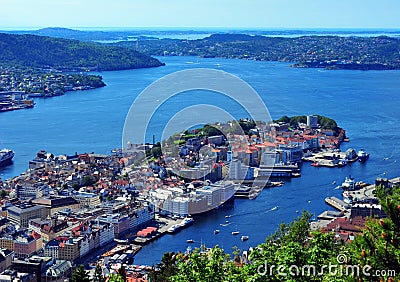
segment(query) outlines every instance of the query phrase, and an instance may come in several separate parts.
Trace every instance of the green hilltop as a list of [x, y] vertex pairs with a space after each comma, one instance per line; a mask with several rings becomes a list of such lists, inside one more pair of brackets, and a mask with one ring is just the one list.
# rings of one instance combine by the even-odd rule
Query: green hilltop
[[113, 46], [106, 46], [94, 43], [83, 42], [75, 40], [25, 34], [19, 35], [0, 33], [0, 67], [23, 67], [49, 69], [48, 68], [66, 71], [101, 70], [105, 71], [152, 67], [156, 67], [164, 65], [159, 60], [132, 50], [126, 48]]

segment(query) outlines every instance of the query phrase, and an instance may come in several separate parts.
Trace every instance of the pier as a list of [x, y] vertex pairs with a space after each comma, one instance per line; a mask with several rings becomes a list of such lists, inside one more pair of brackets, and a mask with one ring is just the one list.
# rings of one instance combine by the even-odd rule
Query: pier
[[339, 199], [335, 197], [327, 197], [325, 200], [326, 203], [336, 209], [342, 212], [343, 212], [350, 208], [350, 205]]

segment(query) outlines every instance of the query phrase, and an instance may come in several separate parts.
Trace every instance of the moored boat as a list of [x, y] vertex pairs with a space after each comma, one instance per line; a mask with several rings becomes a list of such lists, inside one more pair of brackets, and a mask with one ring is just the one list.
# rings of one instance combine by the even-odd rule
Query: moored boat
[[364, 161], [368, 160], [369, 156], [370, 155], [363, 150], [365, 149], [360, 149], [357, 154], [358, 158], [358, 161], [362, 162], [366, 162]]
[[179, 230], [182, 226], [178, 224], [176, 224], [167, 229], [167, 232], [170, 233], [174, 233]]
[[247, 241], [249, 238], [249, 237], [244, 235], [242, 236], [241, 237], [242, 242], [243, 241]]

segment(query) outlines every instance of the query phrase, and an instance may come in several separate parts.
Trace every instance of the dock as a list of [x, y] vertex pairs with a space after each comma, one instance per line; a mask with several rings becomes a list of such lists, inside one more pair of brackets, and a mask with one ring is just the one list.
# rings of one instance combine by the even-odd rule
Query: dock
[[321, 214], [316, 217], [319, 219], [332, 220], [332, 219], [343, 216], [344, 213], [342, 212], [332, 211], [328, 210], [321, 213]]
[[144, 245], [159, 238], [167, 233], [167, 230], [174, 225], [181, 223], [182, 219], [178, 219], [174, 220], [175, 219], [169, 219], [161, 217], [159, 217], [158, 216], [157, 221], [164, 223], [164, 225], [158, 229], [158, 231], [153, 235], [149, 237], [138, 237], [133, 240], [135, 244]]
[[327, 197], [325, 200], [326, 203], [336, 209], [342, 212], [343, 212], [350, 208], [350, 205], [339, 199], [335, 197]]

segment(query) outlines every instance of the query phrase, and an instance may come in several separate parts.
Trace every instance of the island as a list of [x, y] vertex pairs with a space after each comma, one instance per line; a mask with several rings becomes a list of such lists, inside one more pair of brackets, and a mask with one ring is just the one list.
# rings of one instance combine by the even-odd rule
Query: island
[[159, 60], [132, 50], [121, 47], [107, 46], [73, 40], [32, 35], [24, 34], [20, 35], [0, 33], [0, 111], [7, 111], [30, 108], [34, 107], [34, 101], [29, 98], [58, 96], [64, 94], [68, 91], [85, 90], [97, 88], [105, 86], [101, 76], [88, 74], [91, 71], [107, 71], [140, 68], [156, 67], [164, 65]]
[[290, 66], [305, 68], [344, 69], [359, 70], [383, 70], [400, 69], [400, 39], [386, 36], [368, 37], [360, 37], [350, 36], [346, 37], [334, 36], [318, 36], [284, 37], [269, 37], [258, 35], [236, 34], [214, 34], [203, 39], [193, 40], [168, 39], [152, 40], [140, 40], [140, 44], [130, 41], [124, 41], [112, 44], [135, 49], [144, 53], [159, 56], [195, 56], [208, 58], [213, 57], [244, 59], [264, 61], [277, 61], [294, 63]]

